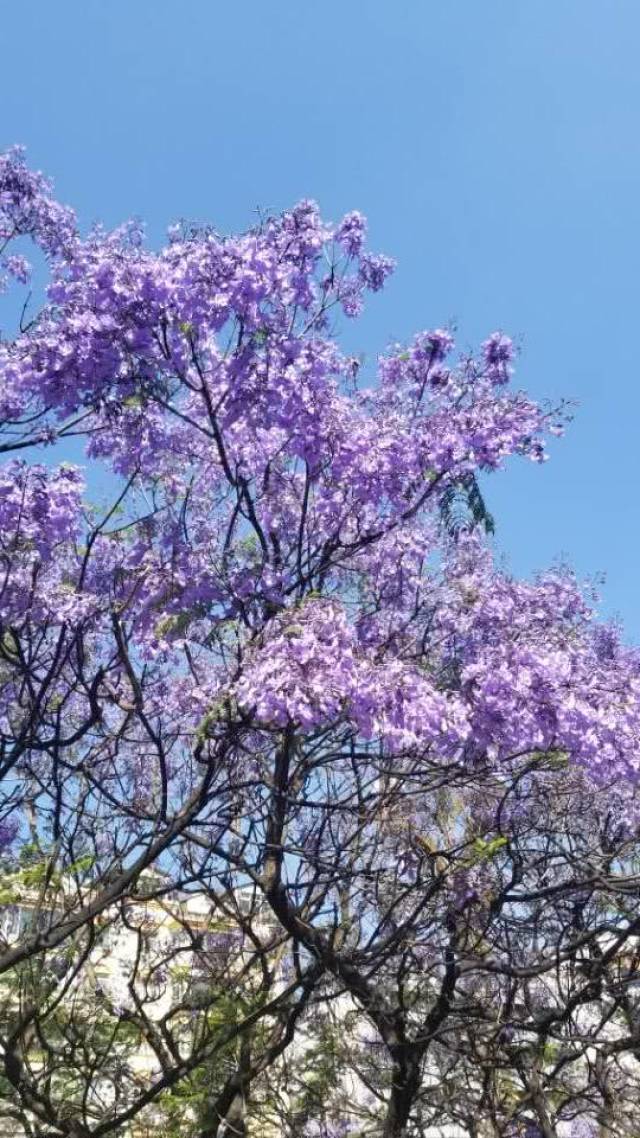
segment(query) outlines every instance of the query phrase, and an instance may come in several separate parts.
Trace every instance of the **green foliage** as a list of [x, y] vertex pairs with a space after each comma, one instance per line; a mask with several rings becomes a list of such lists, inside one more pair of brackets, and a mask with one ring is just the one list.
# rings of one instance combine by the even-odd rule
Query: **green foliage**
[[473, 864], [493, 858], [508, 844], [508, 839], [504, 836], [500, 836], [488, 841], [486, 841], [480, 838], [476, 838], [473, 843]]

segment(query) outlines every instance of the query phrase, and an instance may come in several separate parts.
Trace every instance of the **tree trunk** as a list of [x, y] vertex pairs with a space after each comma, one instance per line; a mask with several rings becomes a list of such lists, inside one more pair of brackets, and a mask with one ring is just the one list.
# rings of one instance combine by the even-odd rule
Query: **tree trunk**
[[221, 1132], [221, 1138], [246, 1138], [248, 1132], [247, 1128], [246, 1107], [246, 1098], [244, 1093], [244, 1089], [240, 1089], [235, 1095], [225, 1117], [223, 1128]]
[[200, 1130], [199, 1138], [247, 1138], [247, 1108], [250, 1083], [251, 1047], [250, 1039], [244, 1036], [241, 1040], [237, 1068], [213, 1101], [208, 1106]]
[[421, 1080], [419, 1061], [404, 1058], [394, 1063], [392, 1085], [383, 1132], [383, 1138], [402, 1138], [406, 1131], [412, 1107], [419, 1089]]
[[224, 1118], [224, 1123], [220, 1130], [221, 1138], [247, 1138], [248, 1131], [247, 1116], [248, 1097], [250, 1083], [251, 1045], [249, 1036], [242, 1036], [240, 1043], [240, 1050], [237, 1074], [237, 1082], [235, 1092]]

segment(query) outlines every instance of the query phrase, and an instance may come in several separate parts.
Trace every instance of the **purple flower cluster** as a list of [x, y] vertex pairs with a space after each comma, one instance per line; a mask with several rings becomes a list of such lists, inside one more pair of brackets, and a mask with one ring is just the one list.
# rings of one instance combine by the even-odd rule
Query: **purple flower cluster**
[[[354, 212], [332, 227], [308, 200], [238, 237], [223, 238], [209, 229], [176, 229], [159, 253], [146, 249], [138, 225], [79, 238], [72, 213], [55, 203], [47, 183], [14, 150], [0, 160], [0, 239], [30, 235], [52, 261], [47, 305], [32, 326], [0, 344], [0, 405], [11, 446], [49, 443], [67, 432], [85, 435], [89, 459], [98, 459], [128, 481], [123, 523], [99, 527], [83, 549], [92, 518], [81, 505], [82, 484], [76, 470], [11, 463], [0, 469], [0, 553], [3, 569], [0, 615], [5, 624], [46, 614], [60, 624], [90, 628], [94, 653], [108, 652], [115, 612], [125, 622], [132, 653], [154, 665], [145, 695], [152, 712], [180, 722], [182, 738], [200, 738], [236, 716], [260, 738], [292, 724], [299, 731], [351, 731], [395, 754], [423, 752], [437, 759], [486, 757], [498, 764], [516, 755], [558, 751], [602, 781], [615, 773], [637, 778], [640, 717], [640, 656], [598, 622], [576, 581], [565, 571], [522, 583], [495, 569], [484, 538], [450, 539], [438, 520], [446, 492], [515, 454], [541, 461], [547, 434], [563, 424], [511, 385], [513, 342], [497, 331], [484, 342], [479, 356], [455, 358], [452, 334], [437, 327], [387, 351], [366, 387], [329, 332], [333, 312], [357, 313], [366, 294], [382, 288], [393, 263], [365, 250], [365, 220]], [[111, 698], [124, 701], [131, 674], [112, 665]], [[27, 268], [15, 259], [5, 265], [20, 280]]]
[[[51, 185], [40, 173], [29, 170], [26, 164], [22, 148], [14, 147], [0, 156], [0, 255], [2, 255], [9, 242], [19, 236], [29, 236], [49, 258], [70, 256], [76, 240], [76, 225], [74, 212], [61, 205], [52, 197]], [[26, 261], [19, 256], [12, 262], [8, 257], [4, 262], [4, 267], [19, 280], [23, 280], [27, 271]]]
[[6, 851], [16, 839], [19, 829], [19, 821], [15, 818], [8, 818], [0, 823], [0, 853]]
[[62, 466], [55, 469], [14, 460], [0, 466], [0, 564], [3, 568], [3, 587], [0, 593], [0, 620], [13, 624], [29, 611], [54, 613], [57, 602], [64, 604], [59, 594], [67, 573], [74, 561], [73, 543], [80, 531], [80, 511], [83, 482], [76, 467]]

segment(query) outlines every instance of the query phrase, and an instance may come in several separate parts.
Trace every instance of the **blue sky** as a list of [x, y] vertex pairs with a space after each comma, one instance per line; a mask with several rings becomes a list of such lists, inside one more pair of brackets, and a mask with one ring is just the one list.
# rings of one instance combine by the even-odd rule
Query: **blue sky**
[[640, 186], [640, 5], [637, 0], [377, 0], [224, 4], [211, 0], [66, 0], [56, 4], [34, 0], [3, 11], [3, 59], [0, 74], [0, 145], [23, 142], [33, 163], [54, 176], [59, 196], [76, 207], [84, 223], [100, 219], [111, 225], [133, 215], [145, 217], [154, 242], [178, 215], [210, 221], [222, 232], [247, 227], [256, 207], [279, 209], [304, 196], [314, 197], [330, 219], [353, 207], [368, 214], [372, 247], [397, 257], [398, 270], [388, 289], [348, 333], [350, 345], [373, 357], [390, 340], [455, 319], [461, 345], [475, 344], [498, 327], [522, 341], [518, 380], [536, 396], [578, 400], [576, 419], [543, 470], [517, 463], [487, 484], [488, 503], [497, 517], [499, 542], [517, 573], [528, 573], [564, 556], [585, 576], [605, 571], [604, 610], [621, 616], [631, 638], [640, 640], [640, 599], [636, 585], [638, 549]]

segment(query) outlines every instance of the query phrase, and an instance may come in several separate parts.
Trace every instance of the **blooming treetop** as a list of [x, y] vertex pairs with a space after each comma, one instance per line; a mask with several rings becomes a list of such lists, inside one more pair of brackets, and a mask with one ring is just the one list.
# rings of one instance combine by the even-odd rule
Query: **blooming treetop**
[[154, 711], [177, 704], [187, 732], [226, 714], [265, 732], [290, 724], [300, 732], [345, 724], [393, 752], [418, 748], [443, 758], [561, 750], [600, 779], [637, 770], [639, 656], [597, 622], [569, 573], [556, 572], [528, 585], [495, 570], [487, 547], [477, 536], [448, 540], [439, 518], [445, 494], [481, 471], [498, 469], [511, 454], [543, 460], [545, 433], [559, 429], [558, 420], [511, 386], [513, 344], [499, 332], [487, 338], [478, 357], [453, 358], [453, 339], [445, 330], [419, 333], [407, 347], [390, 347], [368, 387], [360, 384], [359, 363], [342, 352], [331, 333], [336, 315], [357, 316], [367, 292], [380, 290], [393, 267], [388, 259], [365, 251], [365, 220], [356, 212], [329, 226], [308, 201], [236, 238], [223, 238], [210, 229], [175, 228], [159, 253], [146, 249], [138, 226], [80, 236], [71, 213], [53, 201], [48, 184], [13, 150], [0, 160], [0, 227], [5, 272], [25, 276], [7, 251], [12, 238], [27, 234], [46, 252], [51, 274], [46, 304], [35, 319], [0, 347], [0, 396], [4, 450], [55, 443], [77, 433], [86, 439], [87, 457], [105, 462], [124, 483], [118, 517], [94, 532], [89, 552], [79, 544], [89, 524], [77, 469], [36, 466], [12, 457], [0, 472], [0, 499], [5, 577], [0, 609], [6, 629], [46, 616], [53, 626], [89, 620], [96, 638], [116, 614], [137, 656], [155, 663]]

